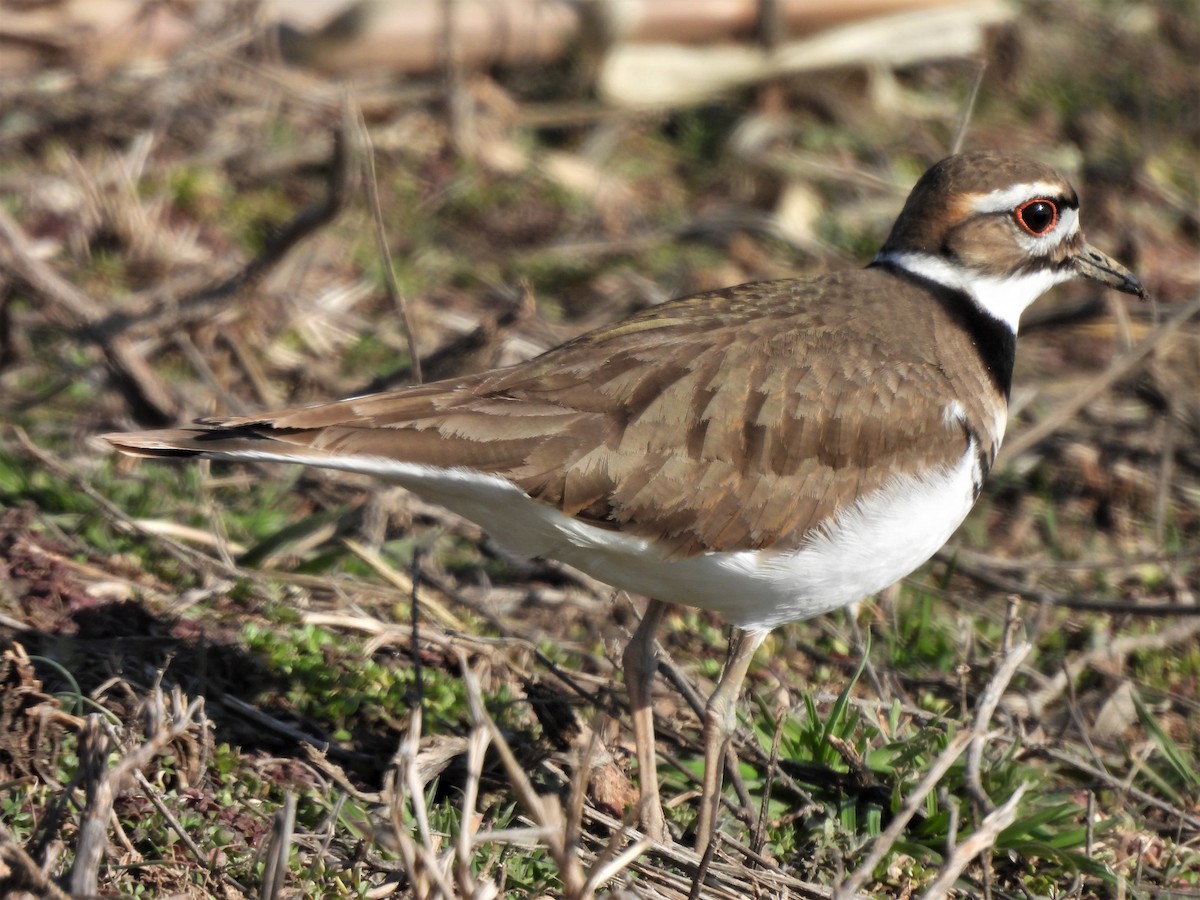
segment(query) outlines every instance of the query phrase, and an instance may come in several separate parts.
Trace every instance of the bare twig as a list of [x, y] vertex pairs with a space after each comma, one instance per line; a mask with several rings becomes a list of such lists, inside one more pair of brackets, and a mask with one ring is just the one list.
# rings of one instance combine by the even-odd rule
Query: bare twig
[[129, 336], [109, 333], [103, 326], [106, 315], [103, 305], [69, 282], [34, 254], [31, 242], [19, 224], [0, 207], [0, 270], [6, 270], [26, 284], [30, 290], [63, 313], [68, 322], [101, 350], [120, 388], [138, 413], [156, 424], [166, 424], [174, 419], [178, 403], [135, 347]]
[[[179, 837], [183, 845], [197, 862], [206, 868], [210, 867], [210, 861], [179, 820], [166, 805], [153, 786], [140, 770], [133, 771], [133, 777], [144, 793], [171, 828]], [[222, 871], [218, 872], [219, 876], [235, 889], [245, 892], [246, 888], [236, 881], [233, 877]]]
[[[437, 896], [449, 898], [454, 896], [452, 885], [438, 860], [424, 795], [424, 788], [418, 777], [415, 763], [418, 753], [422, 723], [422, 709], [416, 705], [412, 711], [409, 729], [401, 742], [396, 755], [391, 810], [394, 835], [399, 845], [414, 896], [418, 898]], [[406, 795], [411, 806], [411, 812], [417, 826], [417, 838], [412, 836], [404, 819], [404, 803]]]
[[[89, 716], [89, 724], [81, 735], [81, 758], [90, 768], [90, 775], [85, 779], [87, 802], [79, 830], [76, 858], [69, 877], [71, 893], [89, 895], [97, 894], [99, 866], [106, 843], [107, 826], [116, 797], [133, 778], [134, 773], [147, 767], [156, 756], [197, 722], [203, 708], [203, 699], [196, 699], [184, 710], [174, 709], [169, 719], [165, 710], [160, 710], [157, 728], [141, 746], [125, 754], [111, 770], [102, 769], [110, 740], [100, 716]], [[162, 696], [159, 692], [155, 699], [162, 706]]]
[[373, 147], [365, 120], [359, 105], [348, 98], [346, 116], [352, 115], [359, 145], [362, 149], [363, 163], [366, 169], [365, 186], [371, 211], [374, 236], [388, 294], [402, 321], [409, 352], [412, 379], [416, 384], [423, 381], [421, 361], [416, 343], [413, 323], [406, 296], [400, 291], [390, 253], [379, 194]]
[[852, 875], [839, 886], [833, 895], [833, 900], [849, 900], [857, 894], [898, 839], [910, 820], [921, 808], [926, 796], [935, 789], [939, 781], [967, 748], [974, 735], [968, 730], [955, 736], [911, 794], [906, 798], [903, 806], [885, 830], [878, 836], [872, 849]]
[[1168, 319], [1154, 330], [1135, 347], [1117, 357], [1105, 371], [1091, 381], [1072, 398], [1064, 403], [1036, 425], [1017, 435], [1004, 445], [998, 465], [1002, 466], [1051, 435], [1077, 414], [1081, 409], [1101, 395], [1114, 384], [1134, 372], [1164, 340], [1181, 328], [1187, 321], [1200, 312], [1200, 293], [1192, 301], [1181, 307]]
[[992, 677], [978, 703], [974, 724], [971, 732], [972, 739], [966, 760], [965, 783], [977, 802], [986, 810], [992, 810], [994, 805], [982, 786], [981, 769], [984, 748], [987, 741], [989, 724], [1002, 697], [1016, 671], [1033, 648], [1027, 641], [1013, 645]]
[[473, 727], [468, 739], [467, 772], [463, 792], [459, 833], [455, 848], [456, 862], [454, 873], [462, 897], [481, 897], [483, 890], [472, 872], [472, 852], [477, 832], [476, 806], [486, 752], [490, 742], [490, 735], [485, 727]]
[[[713, 876], [711, 883], [704, 886], [703, 897], [743, 900], [748, 897], [765, 896], [808, 898], [812, 900], [829, 900], [833, 892], [828, 888], [800, 880], [782, 869], [777, 861], [754, 853], [750, 847], [725, 835], [723, 842], [737, 853], [738, 861], [715, 860], [711, 868]], [[697, 854], [677, 843], [655, 845], [652, 859], [639, 859], [630, 866], [641, 875], [669, 885], [672, 890], [662, 892], [664, 897], [687, 897], [694, 887]], [[606, 831], [620, 830], [623, 823], [589, 806], [585, 811], [588, 820]], [[755, 862], [756, 868], [745, 866], [743, 859]], [[866, 900], [865, 895], [856, 894], [853, 900]], [[670, 866], [661, 866], [660, 859], [669, 862]]]
[[548, 851], [556, 865], [563, 884], [563, 894], [570, 900], [586, 900], [591, 894], [578, 852], [578, 834], [569, 834], [563, 808], [555, 797], [539, 795], [524, 768], [516, 758], [504, 736], [486, 711], [477, 679], [463, 657], [461, 667], [473, 723], [486, 728], [518, 801], [541, 834]]
[[757, 821], [752, 835], [751, 846], [756, 853], [762, 853], [766, 840], [766, 829], [769, 808], [774, 782], [778, 773], [778, 765], [781, 739], [786, 719], [780, 717], [776, 723], [767, 765], [767, 776], [763, 787], [761, 804]]
[[977, 61], [977, 70], [953, 141], [950, 152], [954, 154], [960, 154], [987, 68], [987, 58], [982, 58]]
[[[1103, 785], [1117, 793], [1125, 793], [1136, 802], [1160, 811], [1170, 818], [1179, 822], [1181, 826], [1200, 831], [1200, 817], [1130, 784], [1114, 775], [1054, 746], [1027, 746], [1027, 748], [1058, 762]], [[1000, 734], [994, 739], [1014, 743], [1017, 737], [1004, 734]]]
[[996, 808], [986, 816], [979, 828], [964, 840], [958, 843], [950, 857], [943, 864], [934, 880], [922, 895], [922, 900], [940, 900], [948, 895], [959, 876], [973, 860], [994, 846], [999, 834], [1015, 820], [1020, 800], [1028, 788], [1028, 784], [1021, 784], [1004, 804]]
[[1050, 703], [1057, 699], [1066, 689], [1068, 682], [1077, 678], [1083, 672], [1091, 668], [1103, 665], [1107, 660], [1119, 659], [1136, 652], [1161, 651], [1188, 643], [1200, 633], [1200, 619], [1189, 619], [1174, 624], [1164, 630], [1151, 634], [1126, 635], [1115, 638], [1108, 643], [1076, 656], [1053, 676], [1039, 691], [1005, 699], [1005, 706], [1010, 712], [1021, 717], [1039, 718]]
[[294, 830], [297, 805], [296, 795], [292, 791], [288, 791], [285, 796], [283, 805], [276, 813], [265, 852], [265, 865], [260, 893], [262, 900], [277, 900], [281, 896], [286, 884], [289, 854]]
[[[1002, 575], [994, 571], [994, 566], [1004, 564], [999, 562], [985, 561], [981, 566], [971, 555], [957, 556], [951, 551], [942, 551], [934, 556], [939, 559], [952, 561], [955, 571], [986, 587], [1006, 592], [1037, 603], [1062, 608], [1141, 616], [1176, 616], [1187, 617], [1200, 616], [1200, 604], [1173, 602], [1154, 602], [1150, 603], [1095, 600], [1091, 597], [1063, 596], [1048, 590], [1031, 586], [1019, 580]], [[1155, 561], [1165, 564], [1190, 562], [1185, 553], [1169, 557], [1154, 557]], [[1103, 566], [1078, 565], [1079, 569], [1116, 568], [1142, 563], [1106, 562]], [[1013, 568], [1022, 568], [1018, 562]], [[1056, 566], [1065, 569], [1072, 566]]]
[[0, 824], [0, 865], [6, 866], [9, 871], [0, 873], [0, 890], [6, 896], [16, 896], [20, 890], [29, 890], [45, 900], [71, 900], [70, 896], [60, 889], [17, 842], [1, 822]]
[[1150, 565], [1164, 565], [1175, 566], [1200, 560], [1200, 543], [1183, 544], [1181, 549], [1172, 553], [1149, 553], [1133, 554], [1127, 557], [1105, 557], [1081, 559], [1031, 558], [1018, 558], [989, 554], [964, 547], [949, 547], [935, 555], [939, 560], [961, 566], [964, 562], [985, 569], [997, 569], [1020, 572], [1043, 571], [1065, 572], [1070, 571], [1096, 571], [1132, 569]]

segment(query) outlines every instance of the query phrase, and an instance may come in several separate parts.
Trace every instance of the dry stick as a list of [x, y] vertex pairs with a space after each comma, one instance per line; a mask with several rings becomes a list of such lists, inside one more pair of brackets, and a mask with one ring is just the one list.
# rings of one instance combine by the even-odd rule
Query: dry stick
[[[635, 862], [651, 845], [649, 839], [642, 837], [619, 854], [607, 859], [603, 854], [595, 864], [581, 894], [582, 898], [590, 898], [600, 886], [615, 877]], [[607, 845], [606, 850], [615, 846], [621, 832], [617, 832]]]
[[[969, 557], [958, 557], [953, 553], [940, 552], [934, 557], [955, 566], [955, 571], [986, 587], [1006, 592], [1037, 603], [1061, 608], [1145, 616], [1200, 616], [1200, 604], [1172, 602], [1145, 603], [1126, 601], [1101, 601], [1079, 596], [1065, 597], [998, 574], [991, 570], [989, 562], [981, 566], [971, 561]], [[1160, 557], [1157, 561], [1164, 564], [1192, 562], [1185, 554], [1173, 557]], [[1092, 568], [1081, 564], [1079, 568]]]
[[1192, 814], [1157, 797], [1081, 760], [1053, 748], [1042, 748], [1041, 752], [1054, 759], [1104, 783], [1114, 790], [1126, 794], [1141, 803], [1159, 810], [1175, 818], [1193, 830], [1200, 830], [1200, 817]]
[[951, 154], [960, 154], [987, 67], [987, 59], [980, 59], [977, 64], [977, 71], [957, 130], [952, 145]]
[[582, 833], [583, 810], [586, 804], [587, 790], [593, 766], [593, 761], [600, 746], [602, 729], [608, 727], [608, 717], [606, 713], [600, 712], [593, 721], [587, 746], [582, 755], [577, 759], [575, 776], [571, 780], [565, 812], [569, 830], [575, 836]]
[[[393, 815], [397, 836], [409, 843], [412, 861], [409, 872], [414, 884], [414, 895], [423, 896], [425, 892], [416, 890], [417, 884], [425, 884], [430, 879], [434, 880], [441, 897], [454, 897], [453, 888], [442, 869], [433, 846], [433, 837], [424, 795], [424, 787], [420, 781], [415, 763], [419, 746], [423, 710], [419, 706], [414, 708], [409, 731], [402, 741], [397, 754], [397, 801], [394, 805]], [[409, 795], [420, 841], [413, 841], [399, 820], [405, 790]], [[417, 858], [421, 863], [420, 868], [415, 865]], [[429, 878], [417, 878], [424, 874]]]
[[587, 881], [576, 849], [568, 840], [564, 813], [556, 798], [539, 796], [531, 781], [497, 726], [485, 709], [478, 680], [467, 664], [465, 657], [460, 657], [460, 665], [467, 694], [472, 722], [486, 727], [508, 778], [518, 800], [545, 838], [547, 848], [558, 869], [564, 890], [564, 896], [570, 900], [586, 900]]
[[[1048, 746], [1029, 746], [1030, 750], [1078, 771], [1080, 773], [1101, 783], [1115, 792], [1123, 793], [1140, 803], [1154, 808], [1194, 830], [1200, 830], [1200, 817], [1192, 814], [1120, 779], [1108, 772], [1054, 747]], [[996, 738], [1014, 744], [1016, 739], [1006, 735], [1001, 735]]]
[[101, 350], [127, 398], [145, 415], [162, 425], [173, 419], [178, 403], [136, 349], [128, 336], [108, 333], [103, 326], [105, 315], [104, 308], [79, 288], [67, 281], [50, 266], [38, 258], [31, 248], [31, 243], [17, 222], [0, 208], [0, 270], [8, 269], [45, 301], [61, 310], [74, 327]]
[[306, 732], [270, 715], [254, 705], [228, 694], [219, 700], [222, 708], [249, 721], [258, 726], [297, 743], [303, 748], [313, 748], [313, 752], [318, 752], [330, 755], [350, 763], [356, 762], [360, 758], [353, 753], [337, 745], [331, 745], [328, 738]]
[[1175, 566], [1200, 560], [1200, 542], [1182, 545], [1182, 549], [1172, 553], [1144, 553], [1131, 555], [1127, 557], [1105, 557], [1069, 560], [1040, 558], [1019, 559], [999, 556], [961, 547], [956, 547], [937, 556], [938, 560], [960, 564], [965, 561], [989, 569], [994, 568], [1023, 572], [1050, 571], [1056, 572], [1082, 570], [1086, 571], [1131, 569], [1151, 565], [1164, 565]]
[[[69, 877], [71, 893], [89, 895], [97, 894], [99, 866], [106, 841], [107, 824], [117, 795], [136, 771], [146, 768], [154, 758], [193, 724], [203, 707], [203, 699], [197, 699], [183, 712], [167, 724], [162, 725], [139, 747], [123, 756], [111, 770], [101, 771], [87, 784], [87, 803], [79, 829], [76, 858]], [[101, 768], [108, 744], [98, 717], [89, 717], [88, 731], [81, 735], [81, 741], [90, 734], [90, 744], [97, 756], [94, 763]]]
[[76, 842], [76, 854], [69, 880], [71, 894], [95, 895], [98, 891], [98, 872], [106, 843], [107, 823], [113, 808], [115, 790], [104, 780], [104, 764], [109, 748], [109, 737], [103, 727], [103, 718], [98, 714], [90, 714], [79, 734], [79, 760], [85, 788], [86, 804], [79, 827]]
[[[398, 851], [401, 858], [401, 869], [406, 875], [412, 895], [417, 899], [426, 896], [426, 881], [422, 876], [417, 864], [417, 851], [415, 843], [409, 835], [402, 815], [404, 799], [403, 793], [404, 775], [401, 768], [398, 750], [394, 771], [388, 776], [391, 786], [388, 806]], [[385, 783], [385, 792], [389, 789]]]
[[1082, 743], [1096, 766], [1101, 769], [1107, 769], [1091, 738], [1089, 726], [1084, 719], [1079, 707], [1074, 680], [1066, 669], [1066, 662], [1062, 661], [1059, 668], [1061, 673], [1067, 675], [1066, 684], [1067, 697], [1066, 702], [1067, 710], [1078, 732]]
[[378, 805], [386, 802], [383, 791], [371, 792], [362, 790], [353, 784], [343, 768], [329, 760], [324, 749], [302, 734], [297, 741], [299, 748], [305, 755], [309, 764], [332, 782], [335, 787], [345, 795], [365, 804]]
[[1176, 331], [1193, 316], [1200, 312], [1200, 293], [1191, 302], [1177, 310], [1172, 316], [1154, 330], [1138, 345], [1117, 357], [1102, 374], [1093, 380], [1077, 394], [1036, 425], [1016, 436], [1001, 451], [1001, 465], [1033, 447], [1061, 427], [1084, 407], [1102, 394], [1114, 384], [1137, 369], [1161, 342]]
[[763, 795], [758, 818], [753, 831], [750, 845], [755, 854], [761, 854], [766, 842], [766, 826], [768, 818], [770, 801], [778, 768], [781, 737], [785, 721], [782, 715], [777, 721], [772, 741], [767, 768], [767, 775], [763, 789]]
[[44, 900], [71, 900], [70, 896], [59, 888], [17, 842], [0, 822], [0, 863], [8, 867], [9, 872], [0, 878], [0, 889], [6, 889], [5, 896], [14, 896], [18, 890], [29, 890]]
[[310, 880], [317, 879], [319, 870], [328, 862], [331, 847], [338, 836], [338, 823], [342, 821], [342, 814], [348, 799], [348, 795], [343, 793], [336, 796], [330, 808], [323, 817], [321, 828], [323, 835], [320, 840], [315, 846], [315, 852], [310, 853], [309, 863], [306, 869], [306, 877]]
[[[727, 837], [726, 844], [736, 850], [739, 856], [744, 856], [754, 861], [759, 868], [753, 870], [741, 863], [718, 863], [712, 868], [727, 882], [733, 879], [740, 879], [757, 887], [768, 882], [773, 890], [772, 896], [801, 896], [815, 900], [828, 900], [831, 893], [828, 888], [802, 881], [782, 870], [776, 860], [755, 856], [749, 847]], [[697, 857], [693, 851], [678, 844], [656, 844], [653, 855], [672, 864], [672, 869], [694, 871]], [[608, 831], [621, 830], [624, 826], [622, 822], [589, 806], [585, 811], [589, 821]], [[680, 892], [691, 889], [693, 880], [689, 878]], [[653, 874], [662, 877], [667, 873], [660, 867]], [[739, 898], [754, 894], [748, 890], [739, 892]], [[637, 862], [635, 868], [645, 871], [646, 865]], [[854, 900], [865, 900], [861, 895]], [[679, 874], [680, 884], [684, 876]]]
[[331, 176], [325, 196], [301, 210], [291, 221], [274, 233], [260, 254], [222, 282], [179, 299], [179, 312], [164, 317], [167, 321], [158, 325], [177, 326], [206, 315], [212, 305], [225, 299], [260, 279], [275, 266], [300, 242], [334, 219], [344, 207], [351, 192], [353, 169], [347, 146], [349, 139], [345, 124], [333, 131], [333, 144], [330, 161]]
[[[581, 897], [591, 897], [599, 888], [634, 862], [652, 843], [648, 838], [642, 837], [618, 853], [628, 833], [629, 828], [640, 811], [640, 802], [637, 809], [628, 814], [622, 828], [613, 830], [608, 841], [592, 862], [591, 870], [581, 893]], [[592, 767], [591, 763], [600, 745], [600, 726], [593, 729], [588, 748], [584, 755], [572, 786], [568, 814], [571, 834], [576, 836], [576, 852], [581, 841], [578, 836], [582, 834], [587, 785]]]
[[1200, 633], [1200, 620], [1189, 619], [1176, 623], [1163, 631], [1144, 635], [1126, 635], [1113, 639], [1109, 644], [1095, 648], [1079, 655], [1068, 663], [1038, 691], [1011, 698], [1006, 703], [1006, 708], [1020, 717], [1039, 718], [1045, 709], [1065, 691], [1068, 682], [1090, 668], [1101, 666], [1108, 660], [1117, 659], [1140, 652], [1161, 651], [1190, 642]]
[[966, 761], [965, 781], [968, 789], [983, 809], [991, 811], [995, 806], [981, 785], [981, 767], [984, 747], [988, 737], [988, 725], [1009, 683], [1020, 665], [1031, 651], [1032, 645], [1026, 641], [1013, 645], [990, 681], [979, 701], [972, 731], [972, 740]]
[[[373, 229], [388, 294], [399, 314], [403, 324], [411, 362], [412, 377], [417, 384], [423, 381], [420, 357], [416, 345], [413, 325], [406, 297], [400, 292], [389, 250], [378, 187], [373, 148], [367, 126], [360, 105], [353, 103], [353, 119], [359, 144], [363, 153], [363, 163], [366, 168], [365, 186], [372, 216]], [[353, 100], [347, 99], [347, 117]]]
[[987, 815], [978, 829], [956, 846], [952, 855], [945, 861], [934, 880], [922, 895], [921, 900], [940, 900], [948, 895], [959, 876], [974, 859], [994, 846], [999, 834], [1016, 819], [1018, 803], [1029, 786], [1023, 783], [1016, 789], [1008, 800]]
[[283, 806], [277, 811], [268, 840], [265, 856], [265, 866], [259, 895], [266, 900], [279, 900], [286, 885], [289, 854], [294, 830], [297, 805], [296, 795], [291, 791], [287, 791]]
[[1181, 431], [1180, 422], [1175, 416], [1168, 416], [1163, 420], [1160, 462], [1154, 500], [1154, 536], [1156, 546], [1163, 546], [1168, 508], [1174, 471], [1174, 462], [1178, 438]]
[[935, 762], [930, 770], [906, 800], [903, 806], [887, 828], [878, 837], [871, 851], [854, 873], [839, 886], [831, 900], [849, 900], [857, 894], [892, 847], [910, 820], [921, 808], [926, 796], [936, 788], [938, 782], [967, 748], [974, 734], [967, 730], [955, 736]]
[[[145, 796], [149, 799], [171, 828], [180, 838], [182, 844], [199, 864], [206, 868], [211, 868], [212, 862], [195, 842], [175, 815], [170, 811], [148, 779], [147, 780], [140, 770], [133, 772], [133, 778], [143, 790]], [[216, 873], [232, 887], [244, 893], [247, 889], [223, 870]]]
[[482, 773], [487, 749], [490, 743], [490, 738], [486, 728], [480, 725], [472, 727], [468, 741], [466, 776], [461, 807], [462, 815], [456, 847], [455, 877], [462, 895], [468, 897], [476, 897], [479, 890], [471, 870], [473, 840], [476, 829], [474, 819]]
[[445, 110], [450, 126], [451, 140], [456, 154], [461, 157], [470, 157], [474, 155], [475, 147], [471, 100], [465, 86], [461, 35], [458, 34], [459, 17], [456, 13], [457, 0], [441, 0], [440, 7], [442, 18], [442, 71], [445, 94]]
[[[408, 847], [405, 857], [415, 895], [420, 896], [424, 893], [418, 887], [427, 881], [419, 876], [426, 873], [436, 884], [441, 896], [453, 897], [452, 887], [437, 859], [422, 783], [416, 763], [419, 753], [420, 736], [423, 724], [424, 696], [423, 672], [418, 642], [420, 609], [418, 594], [419, 553], [414, 553], [412, 575], [410, 639], [416, 693], [409, 728], [396, 753], [396, 785], [392, 810], [393, 822], [397, 838]], [[404, 791], [409, 795], [420, 841], [414, 842], [401, 820]], [[416, 865], [418, 858], [423, 865], [419, 870]]]

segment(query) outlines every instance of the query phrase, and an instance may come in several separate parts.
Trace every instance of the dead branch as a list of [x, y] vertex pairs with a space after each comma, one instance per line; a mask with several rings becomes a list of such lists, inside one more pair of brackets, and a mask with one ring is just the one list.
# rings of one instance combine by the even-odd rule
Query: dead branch
[[1200, 294], [1181, 307], [1168, 319], [1155, 329], [1135, 347], [1117, 357], [1104, 372], [1094, 379], [1081, 391], [1050, 414], [1037, 425], [1025, 431], [1006, 443], [1001, 451], [998, 465], [1002, 466], [1047, 438], [1075, 416], [1078, 412], [1123, 378], [1127, 377], [1145, 363], [1155, 349], [1165, 340], [1177, 331], [1190, 319], [1200, 313]]
[[398, 312], [403, 326], [408, 347], [413, 382], [420, 384], [423, 380], [420, 355], [417, 348], [412, 318], [406, 297], [400, 292], [388, 245], [381, 201], [379, 195], [374, 153], [369, 131], [360, 106], [355, 101], [352, 111], [348, 109], [345, 115], [352, 117], [353, 125], [363, 157], [365, 170], [365, 185], [371, 213], [374, 236], [388, 294]]
[[[991, 561], [965, 551], [961, 556], [956, 550], [944, 549], [935, 554], [935, 559], [952, 564], [956, 571], [983, 586], [1038, 603], [1061, 608], [1140, 616], [1172, 616], [1189, 617], [1200, 616], [1200, 604], [1189, 602], [1136, 602], [1096, 600], [1090, 597], [1062, 596], [1051, 591], [1031, 586], [1021, 581], [1006, 577], [994, 571], [993, 567], [1024, 569], [1039, 568], [1036, 563], [1014, 561], [1010, 566], [1009, 561]], [[1127, 562], [1105, 561], [1101, 564], [1084, 562], [1076, 564], [1048, 563], [1046, 567], [1062, 569], [1072, 568], [1095, 569], [1132, 567], [1151, 562], [1164, 564], [1185, 563], [1196, 558], [1194, 550], [1176, 555], [1151, 557]]]
[[984, 748], [988, 738], [989, 723], [1011, 680], [1018, 668], [1032, 650], [1032, 644], [1021, 642], [1011, 647], [989, 682], [977, 705], [976, 717], [971, 731], [972, 739], [966, 761], [965, 780], [968, 788], [983, 809], [992, 810], [995, 806], [982, 787], [981, 770]]
[[[163, 307], [158, 314], [141, 320], [135, 330], [140, 333], [148, 329], [169, 331], [197, 321], [211, 314], [212, 308], [260, 280], [282, 260], [297, 245], [333, 220], [346, 205], [354, 184], [352, 158], [349, 148], [350, 137], [344, 121], [333, 133], [333, 143], [329, 165], [330, 172], [325, 195], [300, 211], [267, 242], [260, 254], [218, 284], [204, 288]], [[105, 326], [123, 328], [126, 324], [118, 315]]]
[[544, 838], [548, 850], [558, 869], [565, 895], [573, 900], [584, 900], [584, 891], [587, 880], [577, 853], [578, 834], [568, 835], [564, 812], [556, 798], [539, 795], [499, 729], [486, 711], [478, 681], [463, 657], [461, 665], [472, 717], [476, 726], [485, 728], [500, 758], [510, 784], [519, 802]]
[[20, 891], [29, 891], [46, 900], [70, 900], [70, 896], [60, 889], [17, 842], [4, 826], [0, 823], [0, 891], [5, 896], [15, 896]]
[[934, 790], [942, 777], [959, 758], [974, 738], [973, 731], [966, 731], [955, 736], [931, 767], [929, 772], [906, 799], [904, 805], [876, 840], [874, 845], [855, 872], [840, 885], [833, 895], [833, 900], [852, 900], [872, 876], [876, 868], [891, 849], [911, 819], [922, 807], [925, 797]]
[[1019, 803], [1028, 788], [1028, 784], [1020, 784], [1006, 802], [988, 814], [977, 830], [956, 846], [952, 854], [943, 864], [934, 880], [923, 894], [921, 900], [940, 900], [948, 895], [959, 876], [972, 861], [994, 846], [1000, 833], [1015, 820]]
[[1062, 750], [1052, 747], [1046, 747], [1039, 750], [1050, 758], [1067, 766], [1107, 787], [1117, 793], [1122, 793], [1139, 803], [1158, 810], [1180, 824], [1195, 831], [1200, 831], [1200, 817], [1180, 807], [1163, 800], [1125, 781]]
[[78, 834], [76, 856], [68, 881], [72, 894], [88, 896], [98, 893], [99, 869], [107, 839], [107, 829], [117, 795], [126, 788], [136, 772], [144, 769], [173, 742], [202, 719], [203, 698], [195, 700], [184, 711], [174, 707], [169, 716], [161, 691], [154, 696], [158, 709], [156, 730], [140, 746], [124, 755], [112, 769], [103, 769], [110, 739], [103, 726], [103, 717], [99, 715], [88, 716], [88, 723], [80, 736], [80, 759], [84, 768], [86, 803]]
[[31, 241], [17, 222], [0, 208], [0, 268], [24, 283], [29, 291], [54, 308], [86, 339], [101, 350], [119, 387], [139, 418], [155, 424], [166, 424], [174, 420], [178, 403], [138, 351], [129, 336], [109, 333], [103, 324], [106, 317], [102, 305], [65, 279], [39, 258], [33, 250]]
[[288, 872], [288, 861], [294, 829], [297, 806], [297, 799], [294, 792], [288, 791], [285, 796], [283, 804], [275, 815], [265, 854], [266, 861], [260, 894], [263, 900], [278, 900], [283, 894]]
[[1005, 699], [1005, 708], [1011, 713], [1022, 718], [1040, 718], [1048, 706], [1060, 697], [1067, 687], [1085, 671], [1099, 666], [1106, 661], [1122, 659], [1134, 653], [1149, 651], [1160, 652], [1188, 644], [1200, 633], [1200, 619], [1189, 619], [1175, 624], [1160, 632], [1149, 634], [1126, 635], [1114, 638], [1107, 644], [1075, 656], [1038, 691]]

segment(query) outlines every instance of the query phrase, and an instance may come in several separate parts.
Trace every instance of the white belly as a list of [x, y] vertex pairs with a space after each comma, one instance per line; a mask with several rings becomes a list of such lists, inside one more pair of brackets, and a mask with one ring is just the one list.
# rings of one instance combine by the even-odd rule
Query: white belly
[[748, 630], [761, 630], [826, 613], [885, 589], [923, 564], [948, 540], [973, 506], [978, 475], [974, 451], [968, 452], [955, 468], [919, 479], [899, 478], [881, 492], [866, 498], [796, 551], [779, 553], [767, 551], [716, 552], [686, 559], [665, 561], [644, 542], [571, 522], [577, 542], [542, 553], [572, 564], [601, 581], [662, 600], [714, 610], [732, 623]]
[[798, 550], [787, 552], [757, 551], [713, 552], [685, 559], [665, 559], [648, 541], [579, 522], [532, 499], [504, 479], [460, 469], [442, 469], [378, 458], [331, 457], [239, 452], [238, 457], [307, 464], [372, 474], [397, 483], [479, 524], [503, 545], [523, 555], [548, 557], [565, 562], [608, 584], [665, 601], [716, 611], [730, 622], [748, 630], [763, 630], [837, 609], [891, 585], [928, 560], [948, 539], [972, 507], [980, 474], [973, 446], [953, 468], [916, 477], [900, 477], [850, 508]]

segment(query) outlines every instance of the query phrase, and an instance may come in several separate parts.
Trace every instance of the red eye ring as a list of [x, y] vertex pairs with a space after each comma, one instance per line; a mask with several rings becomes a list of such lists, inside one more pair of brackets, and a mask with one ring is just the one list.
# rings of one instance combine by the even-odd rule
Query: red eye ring
[[1044, 198], [1035, 198], [1020, 205], [1013, 211], [1014, 219], [1027, 233], [1036, 237], [1048, 234], [1057, 224], [1059, 214], [1057, 205], [1054, 201]]

